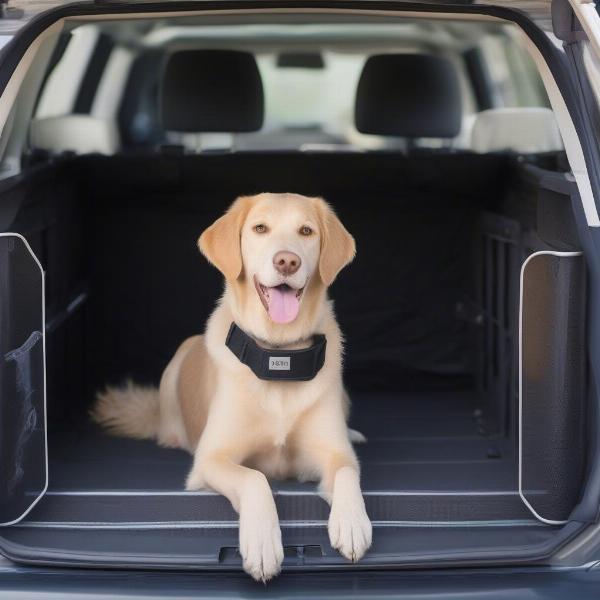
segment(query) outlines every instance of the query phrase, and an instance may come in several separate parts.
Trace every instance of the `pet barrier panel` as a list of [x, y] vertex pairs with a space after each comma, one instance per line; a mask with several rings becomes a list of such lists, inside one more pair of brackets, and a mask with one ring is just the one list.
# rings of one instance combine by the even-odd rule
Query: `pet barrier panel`
[[585, 267], [581, 252], [562, 252], [545, 250], [530, 255], [521, 268], [519, 401], [519, 492], [526, 505], [539, 520], [549, 524], [565, 523], [578, 498], [581, 487], [585, 462], [584, 420], [585, 416]]
[[47, 490], [48, 481], [46, 422], [45, 339], [45, 314], [44, 273], [41, 265], [25, 239], [17, 233], [1, 233], [0, 238], [0, 426], [0, 524], [7, 525], [17, 523], [30, 511]]

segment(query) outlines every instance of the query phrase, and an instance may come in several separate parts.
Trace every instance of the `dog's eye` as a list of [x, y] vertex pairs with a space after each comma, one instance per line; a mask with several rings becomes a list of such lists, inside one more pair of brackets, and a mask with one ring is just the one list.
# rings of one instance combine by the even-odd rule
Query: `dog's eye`
[[253, 228], [256, 233], [262, 234], [267, 232], [267, 228], [266, 225], [262, 224], [257, 224]]
[[308, 236], [312, 235], [313, 231], [309, 226], [302, 226], [299, 231], [300, 234], [304, 236]]

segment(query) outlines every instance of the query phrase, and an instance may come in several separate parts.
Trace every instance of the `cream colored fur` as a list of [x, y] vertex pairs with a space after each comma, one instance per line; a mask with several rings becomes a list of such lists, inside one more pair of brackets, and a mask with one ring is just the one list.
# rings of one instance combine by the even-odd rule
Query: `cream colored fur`
[[109, 387], [97, 394], [97, 401], [91, 413], [92, 418], [112, 434], [139, 439], [155, 439], [160, 423], [160, 411], [159, 394], [157, 388], [137, 385], [128, 380], [122, 387]]
[[[160, 408], [155, 393], [129, 384], [124, 390], [112, 389], [100, 395], [92, 416], [115, 433], [137, 437], [154, 437], [163, 445], [181, 447], [193, 453], [194, 461], [185, 486], [189, 490], [208, 488], [225, 495], [239, 514], [239, 544], [245, 570], [257, 580], [267, 581], [280, 571], [283, 555], [278, 515], [267, 477], [320, 481], [321, 495], [332, 505], [328, 525], [331, 545], [352, 562], [360, 559], [370, 546], [372, 531], [360, 488], [359, 466], [351, 441], [365, 441], [361, 433], [347, 429], [348, 399], [341, 380], [342, 338], [327, 291], [328, 286], [354, 255], [354, 241], [324, 200], [289, 194], [265, 194], [238, 199], [226, 214], [204, 232], [198, 243], [204, 255], [226, 276], [225, 292], [207, 323], [205, 334], [185, 340], [167, 367], [160, 382]], [[233, 321], [265, 347], [298, 348], [309, 346], [313, 333], [324, 333], [328, 339], [325, 365], [313, 380], [302, 382], [260, 381], [223, 343]], [[304, 287], [298, 317], [284, 325], [271, 321], [254, 286], [253, 278], [270, 287], [283, 282], [273, 265], [273, 255], [282, 250], [294, 252], [303, 260], [300, 269], [285, 281], [296, 288]], [[265, 224], [267, 233], [256, 233], [256, 224]], [[301, 236], [301, 228], [308, 226], [314, 233]]]

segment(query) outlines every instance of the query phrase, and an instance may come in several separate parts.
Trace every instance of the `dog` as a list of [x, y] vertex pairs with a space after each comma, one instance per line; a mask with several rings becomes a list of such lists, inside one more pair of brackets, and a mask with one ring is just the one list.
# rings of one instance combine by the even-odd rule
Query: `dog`
[[[187, 479], [186, 490], [211, 489], [227, 497], [239, 515], [239, 548], [245, 571], [258, 581], [267, 581], [279, 573], [284, 556], [278, 515], [267, 477], [319, 481], [321, 495], [330, 505], [328, 532], [331, 545], [350, 561], [360, 560], [372, 543], [372, 526], [366, 511], [359, 480], [359, 465], [351, 442], [360, 441], [362, 435], [347, 428], [349, 401], [342, 380], [342, 336], [326, 289], [355, 255], [355, 241], [324, 199], [291, 194], [263, 194], [238, 198], [226, 213], [203, 232], [198, 242], [201, 252], [225, 277], [225, 291], [207, 323], [205, 334], [185, 339], [162, 374], [159, 390], [128, 384], [123, 388], [109, 388], [99, 395], [91, 416], [111, 432], [129, 437], [155, 439], [163, 446], [185, 449], [193, 454], [193, 465]], [[259, 349], [274, 350], [281, 354], [310, 348], [316, 335], [325, 336], [326, 348], [322, 366], [311, 380], [263, 380], [226, 345], [233, 322]]]

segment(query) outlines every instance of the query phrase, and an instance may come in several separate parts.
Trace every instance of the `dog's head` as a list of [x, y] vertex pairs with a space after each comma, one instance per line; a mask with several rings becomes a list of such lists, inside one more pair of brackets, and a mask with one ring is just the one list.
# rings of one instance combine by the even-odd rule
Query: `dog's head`
[[314, 295], [331, 284], [341, 269], [353, 259], [355, 252], [355, 242], [328, 204], [320, 198], [311, 198], [293, 194], [265, 194], [238, 198], [224, 215], [203, 232], [199, 240], [199, 247], [208, 260], [222, 272], [229, 284], [242, 292], [238, 296], [252, 298], [264, 307], [263, 315], [275, 324], [283, 325], [295, 322], [304, 311], [303, 305], [311, 305], [306, 296]]

